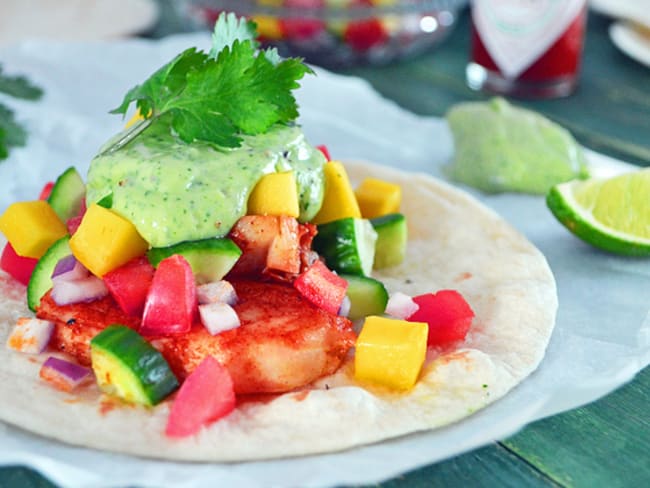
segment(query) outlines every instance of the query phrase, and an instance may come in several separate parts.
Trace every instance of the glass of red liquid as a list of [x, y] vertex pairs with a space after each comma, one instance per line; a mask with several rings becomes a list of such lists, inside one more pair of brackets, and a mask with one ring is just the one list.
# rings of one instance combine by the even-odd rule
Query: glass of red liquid
[[586, 0], [474, 0], [472, 8], [472, 35], [471, 60], [466, 69], [467, 82], [470, 88], [522, 98], [549, 98], [566, 96], [573, 92], [577, 84], [585, 32], [587, 12]]

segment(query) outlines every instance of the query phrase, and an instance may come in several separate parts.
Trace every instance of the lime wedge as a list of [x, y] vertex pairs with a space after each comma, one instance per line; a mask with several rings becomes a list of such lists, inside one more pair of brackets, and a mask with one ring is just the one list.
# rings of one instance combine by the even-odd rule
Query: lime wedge
[[650, 256], [650, 168], [606, 179], [575, 180], [553, 186], [547, 196], [547, 205], [558, 220], [574, 234], [585, 241], [604, 250], [619, 254], [631, 256]]

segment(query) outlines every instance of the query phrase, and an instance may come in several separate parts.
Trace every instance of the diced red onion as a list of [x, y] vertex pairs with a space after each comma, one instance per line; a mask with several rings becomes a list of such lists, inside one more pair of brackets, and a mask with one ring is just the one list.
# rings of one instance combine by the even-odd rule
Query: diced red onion
[[199, 304], [220, 303], [224, 303], [232, 306], [236, 304], [237, 298], [236, 291], [230, 282], [223, 280], [220, 281], [212, 282], [200, 285], [197, 288], [197, 296]]
[[390, 296], [385, 311], [386, 314], [399, 319], [406, 319], [415, 313], [420, 307], [414, 302], [410, 296], [400, 292], [396, 292]]
[[36, 318], [19, 318], [7, 340], [7, 347], [23, 353], [34, 354], [38, 354], [42, 352], [48, 344], [54, 329], [54, 323], [49, 321]]
[[91, 275], [83, 279], [67, 281], [68, 280], [61, 280], [53, 281], [53, 287], [51, 293], [52, 299], [59, 305], [66, 305], [76, 303], [92, 301], [106, 296], [108, 293], [107, 287], [101, 279]]
[[51, 276], [53, 281], [57, 281], [62, 280], [67, 281], [85, 278], [89, 275], [89, 271], [71, 254], [60, 259], [57, 263]]
[[230, 305], [223, 303], [216, 302], [212, 303], [199, 305], [199, 310], [201, 321], [211, 335], [215, 335], [222, 332], [236, 328], [240, 326], [240, 321], [235, 310]]
[[70, 392], [91, 378], [91, 371], [90, 369], [62, 359], [54, 357], [49, 357], [42, 366], [40, 372], [40, 377], [47, 381], [55, 387], [64, 391]]
[[348, 296], [345, 296], [341, 304], [338, 314], [339, 316], [348, 317], [350, 312], [351, 306], [351, 302]]

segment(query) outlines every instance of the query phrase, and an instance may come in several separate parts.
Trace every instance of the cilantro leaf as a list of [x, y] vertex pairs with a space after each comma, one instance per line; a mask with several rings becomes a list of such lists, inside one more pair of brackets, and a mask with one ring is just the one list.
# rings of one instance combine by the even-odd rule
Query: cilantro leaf
[[[27, 135], [25, 130], [15, 119], [13, 111], [6, 106], [0, 103], [0, 160], [7, 158], [11, 148], [17, 146], [25, 146]], [[34, 85], [25, 76], [7, 76], [2, 73], [2, 68], [0, 65], [0, 93], [4, 93], [13, 97], [28, 100], [35, 100], [40, 98], [43, 92], [40, 88]]]
[[127, 92], [121, 105], [109, 113], [118, 113], [125, 114], [131, 102], [136, 101], [141, 114], [157, 115], [161, 112], [166, 100], [176, 98], [186, 86], [186, 76], [194, 69], [204, 63], [207, 58], [206, 54], [199, 52], [194, 48], [190, 48], [178, 55], [171, 61], [162, 67], [141, 85], [137, 85]]
[[2, 67], [0, 67], [0, 91], [8, 95], [18, 98], [29, 100], [38, 100], [42, 95], [42, 89], [34, 85], [24, 76], [14, 76], [12, 77], [2, 74]]
[[185, 142], [202, 141], [226, 148], [240, 146], [243, 134], [254, 135], [264, 133], [274, 124], [291, 122], [298, 116], [297, 103], [291, 91], [299, 87], [298, 80], [313, 71], [299, 59], [291, 58], [283, 60], [274, 49], [259, 52], [255, 36], [254, 24], [238, 18], [232, 14], [221, 14], [215, 26], [212, 49], [208, 55], [193, 48], [183, 52], [157, 71], [143, 83], [134, 87], [127, 93], [122, 102], [112, 113], [126, 113], [131, 103], [135, 102], [141, 114], [148, 118], [158, 119], [164, 116], [178, 137]]
[[10, 147], [20, 146], [24, 146], [26, 141], [26, 133], [23, 127], [16, 122], [13, 112], [7, 107], [1, 104], [0, 105], [0, 160], [7, 158]]
[[257, 50], [258, 46], [256, 40], [256, 26], [254, 22], [248, 21], [244, 18], [239, 18], [232, 12], [227, 14], [221, 14], [215, 23], [215, 27], [212, 36], [212, 47], [209, 56], [215, 59], [224, 48], [232, 46], [237, 39], [241, 42], [250, 41]]

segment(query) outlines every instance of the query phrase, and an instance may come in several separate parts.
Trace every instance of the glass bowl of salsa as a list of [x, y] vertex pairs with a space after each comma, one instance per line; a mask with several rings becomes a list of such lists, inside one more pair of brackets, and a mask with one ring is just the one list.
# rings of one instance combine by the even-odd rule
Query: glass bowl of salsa
[[327, 67], [341, 67], [360, 64], [385, 64], [421, 53], [440, 43], [455, 25], [459, 13], [469, 0], [187, 0], [181, 3], [182, 14], [191, 20], [195, 26], [211, 27], [221, 11], [233, 12], [256, 22], [261, 41], [264, 45], [277, 47], [282, 56], [301, 56], [308, 62]]

